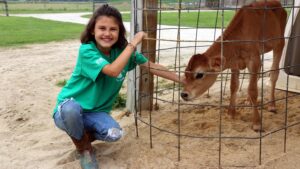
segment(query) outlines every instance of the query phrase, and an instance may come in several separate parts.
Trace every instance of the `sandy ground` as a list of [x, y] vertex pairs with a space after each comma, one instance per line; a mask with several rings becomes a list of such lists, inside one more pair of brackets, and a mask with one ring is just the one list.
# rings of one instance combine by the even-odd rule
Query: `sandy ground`
[[[44, 44], [30, 45], [19, 48], [5, 48], [0, 50], [0, 71], [1, 75], [0, 88], [1, 95], [0, 104], [0, 169], [74, 169], [79, 168], [79, 162], [73, 144], [66, 134], [54, 126], [51, 114], [60, 87], [55, 85], [59, 81], [68, 78], [76, 61], [77, 52], [79, 45], [78, 39], [73, 41], [55, 42]], [[295, 126], [287, 130], [286, 153], [284, 153], [284, 131], [277, 132], [269, 135], [262, 140], [261, 166], [259, 163], [259, 147], [260, 143], [258, 139], [222, 139], [221, 145], [218, 138], [202, 138], [180, 137], [152, 128], [152, 148], [150, 148], [150, 128], [139, 121], [138, 126], [139, 137], [136, 137], [136, 129], [133, 114], [122, 116], [122, 111], [113, 111], [113, 116], [117, 118], [126, 133], [123, 139], [114, 143], [108, 143], [97, 141], [93, 143], [101, 169], [148, 169], [187, 168], [191, 169], [218, 168], [220, 153], [221, 157], [220, 161], [223, 168], [272, 169], [295, 169], [300, 167], [300, 126]], [[161, 109], [152, 112], [151, 120], [153, 125], [169, 132], [177, 133], [179, 121], [181, 134], [204, 137], [217, 137], [219, 132], [219, 108], [190, 105], [180, 105], [180, 120], [178, 120], [178, 105], [161, 101], [157, 103]], [[222, 113], [222, 136], [255, 137], [260, 135], [251, 130], [251, 114], [248, 108], [239, 108], [239, 116], [234, 120], [228, 117], [226, 113]], [[264, 110], [264, 128], [267, 133], [282, 127], [285, 121], [285, 101], [279, 101], [277, 104], [278, 114], [273, 114]], [[287, 121], [289, 125], [300, 121], [300, 115], [299, 96], [289, 99]], [[220, 96], [218, 91], [212, 91], [209, 98], [205, 96], [193, 102], [202, 105], [209, 103], [218, 104]], [[239, 97], [239, 104], [247, 104], [247, 95], [243, 89]], [[159, 95], [162, 99], [171, 100], [171, 90]], [[148, 123], [150, 121], [148, 112], [142, 112], [140, 119]], [[280, 98], [285, 97], [285, 92], [278, 91], [275, 97]], [[225, 93], [224, 103], [228, 102], [228, 97]], [[177, 147], [180, 141], [180, 151]], [[180, 161], [177, 159], [180, 152]]]

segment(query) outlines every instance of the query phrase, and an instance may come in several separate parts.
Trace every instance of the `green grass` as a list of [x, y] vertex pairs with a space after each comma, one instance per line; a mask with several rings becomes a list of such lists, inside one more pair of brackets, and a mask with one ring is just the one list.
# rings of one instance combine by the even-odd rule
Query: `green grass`
[[10, 15], [11, 14], [34, 13], [49, 13], [78, 12], [91, 12], [92, 10], [92, 3], [90, 2], [67, 3], [61, 2], [53, 2], [49, 3], [45, 2], [8, 2], [8, 7]]
[[[158, 23], [160, 19], [160, 24], [163, 25], [169, 25], [178, 26], [179, 24], [179, 19], [180, 21], [180, 26], [195, 27], [210, 28], [214, 28], [217, 21], [217, 27], [221, 27], [222, 23], [222, 17], [220, 12], [219, 14], [215, 11], [209, 11], [207, 12], [200, 12], [199, 17], [199, 19], [198, 18], [198, 12], [181, 12], [180, 16], [180, 18], [178, 13], [164, 13], [158, 14]], [[232, 18], [235, 12], [233, 11], [225, 11], [224, 14], [224, 25], [226, 26]], [[198, 19], [199, 20], [199, 22], [197, 26], [197, 24]], [[218, 19], [216, 20], [216, 19], [218, 15]]]
[[65, 86], [65, 85], [67, 82], [67, 80], [65, 79], [61, 80], [59, 80], [56, 84], [56, 86], [61, 87]]
[[117, 97], [113, 105], [113, 109], [120, 108], [124, 108], [126, 105], [126, 94], [122, 94], [120, 93]]
[[[198, 27], [197, 24], [198, 16], [198, 12], [194, 12], [190, 11], [191, 12], [182, 12], [180, 16], [180, 25], [182, 26], [204, 28], [214, 28], [217, 22], [217, 27], [221, 28], [222, 24], [222, 19], [221, 12], [217, 13], [217, 11], [213, 11], [201, 12], [200, 11]], [[158, 12], [158, 25], [159, 23], [162, 25], [178, 26], [179, 15], [178, 12], [162, 12], [161, 15]], [[235, 12], [236, 11], [225, 11], [224, 14], [224, 26], [226, 27], [232, 18]], [[123, 19], [126, 23], [131, 21], [131, 14], [127, 13], [123, 13], [125, 14], [122, 14]], [[90, 15], [86, 15], [82, 17], [90, 18], [92, 16]], [[218, 16], [218, 19], [215, 18]]]
[[11, 46], [28, 44], [39, 43], [44, 43], [52, 41], [59, 41], [69, 39], [79, 39], [81, 33], [84, 28], [84, 25], [71, 23], [67, 23], [55, 21], [37, 19], [33, 18], [9, 17], [0, 16], [0, 35], [1, 39], [0, 43], [0, 47], [4, 47]]
[[[39, 13], [62, 13], [83, 12], [92, 12], [93, 7], [93, 3], [91, 1], [85, 2], [33, 2], [17, 2], [9, 1], [8, 4], [9, 14], [18, 14]], [[109, 3], [112, 6], [116, 7], [118, 10], [123, 11], [130, 11], [131, 9], [131, 4], [130, 0], [110, 0]]]

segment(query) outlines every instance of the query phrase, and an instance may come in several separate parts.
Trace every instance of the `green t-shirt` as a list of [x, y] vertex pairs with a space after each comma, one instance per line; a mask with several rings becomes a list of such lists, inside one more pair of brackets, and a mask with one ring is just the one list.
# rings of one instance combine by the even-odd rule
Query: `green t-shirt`
[[96, 46], [94, 42], [90, 42], [85, 44], [81, 44], [76, 65], [70, 78], [67, 83], [62, 89], [58, 96], [56, 106], [53, 113], [55, 113], [59, 104], [66, 99], [72, 98], [76, 100], [82, 107], [84, 112], [105, 112], [109, 113], [111, 110], [116, 97], [120, 90], [123, 82], [128, 71], [129, 71], [135, 68], [137, 64], [142, 64], [148, 61], [143, 55], [137, 52], [131, 56], [127, 64], [117, 78], [111, 77], [102, 73], [101, 71], [105, 65], [112, 63], [117, 57], [121, 54], [122, 50], [117, 48], [113, 48], [110, 52], [110, 57], [105, 56]]

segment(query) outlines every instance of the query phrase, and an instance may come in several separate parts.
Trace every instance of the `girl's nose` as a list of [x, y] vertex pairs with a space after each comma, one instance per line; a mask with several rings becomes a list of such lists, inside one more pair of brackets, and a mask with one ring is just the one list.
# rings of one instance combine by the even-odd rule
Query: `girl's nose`
[[110, 31], [106, 30], [108, 31], [106, 31], [103, 33], [107, 36], [110, 35]]

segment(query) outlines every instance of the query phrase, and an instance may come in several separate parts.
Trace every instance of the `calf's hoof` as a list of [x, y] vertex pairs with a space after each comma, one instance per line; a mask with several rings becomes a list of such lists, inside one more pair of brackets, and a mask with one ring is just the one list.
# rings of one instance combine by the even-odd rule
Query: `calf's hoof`
[[264, 132], [264, 130], [261, 126], [260, 124], [254, 124], [253, 123], [252, 128], [255, 132]]
[[231, 116], [232, 119], [235, 119], [237, 113], [235, 108], [231, 107], [229, 107], [228, 110], [228, 112], [227, 112], [229, 116]]
[[268, 107], [268, 111], [275, 113], [277, 113], [276, 108], [274, 104], [269, 104]]

